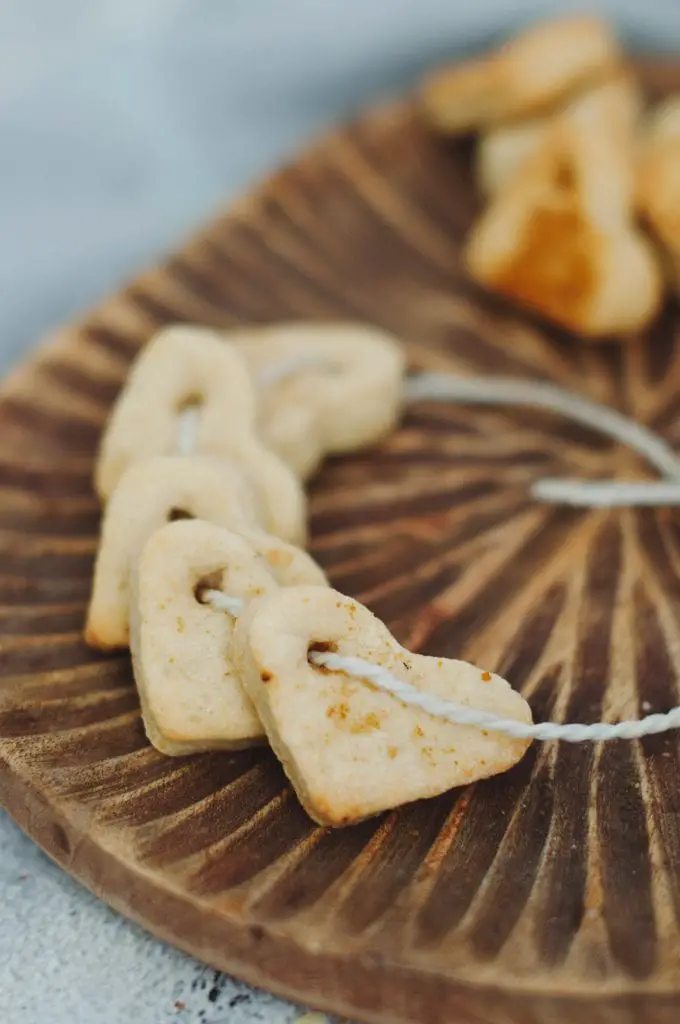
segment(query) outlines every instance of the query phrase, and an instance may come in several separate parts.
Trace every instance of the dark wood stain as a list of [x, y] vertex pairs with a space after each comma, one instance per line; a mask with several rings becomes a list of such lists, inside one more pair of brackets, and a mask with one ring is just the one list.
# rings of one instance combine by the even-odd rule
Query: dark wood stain
[[448, 620], [440, 623], [429, 636], [425, 653], [437, 653], [454, 658], [454, 645], [459, 652], [487, 624], [492, 621], [509, 597], [519, 591], [525, 580], [542, 567], [547, 557], [564, 543], [572, 529], [576, 518], [570, 510], [561, 510], [549, 513], [545, 523], [530, 536], [523, 547], [521, 560], [510, 556], [505, 563], [486, 583], [464, 608], [457, 612], [455, 620], [455, 636]]
[[90, 343], [111, 355], [120, 359], [125, 363], [129, 363], [135, 356], [140, 346], [146, 338], [142, 336], [131, 337], [118, 329], [108, 326], [104, 323], [99, 323], [93, 318], [83, 329], [83, 337]]
[[553, 797], [549, 768], [544, 764], [539, 766], [503, 838], [498, 855], [489, 872], [471, 925], [470, 936], [473, 947], [481, 960], [490, 960], [498, 955], [522, 915], [536, 879], [538, 865], [546, 843], [552, 815]]
[[[676, 921], [680, 927], [680, 877], [678, 871], [680, 860], [680, 829], [676, 826], [680, 819], [680, 790], [676, 782], [680, 774], [680, 752], [675, 732], [646, 737], [641, 743], [642, 756], [650, 789], [652, 826], [658, 836]], [[678, 675], [670, 659], [655, 608], [641, 584], [636, 588], [635, 601], [637, 678], [640, 684], [639, 699], [655, 711], [667, 710], [676, 705], [678, 698]]]
[[16, 706], [10, 711], [0, 711], [0, 738], [5, 739], [26, 736], [37, 736], [52, 732], [57, 733], [98, 724], [135, 710], [138, 706], [137, 696], [133, 691], [106, 698], [106, 694], [94, 702], [76, 702], [72, 699], [60, 700], [46, 700], [31, 706]]
[[208, 851], [203, 863], [194, 871], [190, 884], [203, 894], [216, 895], [245, 884], [279, 860], [291, 860], [298, 848], [318, 829], [289, 790], [284, 799], [259, 822], [257, 828], [246, 830], [223, 847], [218, 840], [215, 851]]
[[448, 794], [435, 800], [415, 803], [397, 812], [396, 823], [344, 902], [340, 911], [341, 926], [354, 935], [362, 932], [393, 907], [401, 893], [409, 887], [450, 813], [455, 794]]
[[253, 908], [260, 920], [287, 920], [313, 906], [326, 892], [331, 885], [360, 857], [379, 825], [380, 820], [373, 819], [353, 827], [343, 836], [336, 830], [328, 830], [319, 841], [291, 870], [280, 879], [256, 902]]
[[606, 744], [599, 763], [597, 801], [599, 841], [602, 865], [604, 921], [608, 932], [612, 953], [633, 978], [647, 978], [653, 971], [656, 959], [656, 933], [651, 891], [651, 864], [645, 811], [633, 744], [620, 742]]
[[117, 397], [123, 383], [123, 374], [117, 379], [110, 379], [99, 377], [94, 377], [86, 371], [70, 363], [51, 361], [42, 366], [41, 374], [48, 383], [53, 382], [59, 387], [68, 392], [85, 397], [101, 405], [107, 410]]
[[476, 785], [461, 820], [454, 842], [442, 863], [436, 882], [418, 917], [415, 943], [418, 948], [436, 948], [443, 942], [447, 935], [461, 923], [489, 871], [516, 808], [524, 798], [531, 781], [536, 755], [531, 749], [521, 763], [505, 775], [502, 780], [494, 779]]
[[192, 795], [179, 820], [166, 825], [161, 818], [155, 818], [152, 823], [145, 825], [136, 838], [136, 843], [143, 861], [156, 866], [171, 864], [209, 847], [225, 835], [237, 830], [282, 792], [284, 781], [282, 774], [269, 754], [269, 764], [262, 760], [251, 766], [241, 761], [232, 761], [226, 782], [220, 787], [215, 779], [210, 793], [202, 800]]
[[97, 448], [101, 431], [101, 425], [84, 419], [70, 416], [65, 408], [58, 412], [54, 409], [43, 408], [28, 401], [24, 396], [8, 396], [3, 399], [3, 415], [15, 425], [23, 428], [42, 442], [43, 453], [48, 451], [57, 455], [62, 454], [93, 456]]
[[76, 468], [62, 463], [56, 464], [53, 460], [43, 459], [41, 465], [31, 465], [18, 459], [7, 462], [0, 456], [0, 486], [26, 492], [49, 511], [51, 500], [60, 499], [91, 497], [93, 493], [91, 480], [92, 470], [91, 464], [81, 468]]

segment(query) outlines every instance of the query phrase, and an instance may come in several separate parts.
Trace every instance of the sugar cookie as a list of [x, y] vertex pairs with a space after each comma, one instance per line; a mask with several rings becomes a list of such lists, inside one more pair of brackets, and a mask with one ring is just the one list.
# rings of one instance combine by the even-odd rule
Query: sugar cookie
[[[405, 356], [401, 342], [376, 327], [352, 323], [314, 323], [302, 322], [237, 330], [228, 335], [243, 354], [254, 376], [262, 381], [262, 412], [260, 432], [267, 444], [291, 465], [302, 478], [308, 477], [325, 454], [350, 451], [380, 441], [394, 426], [402, 409]], [[274, 380], [266, 382], [273, 370]]]
[[132, 566], [149, 536], [166, 523], [176, 518], [200, 518], [224, 527], [251, 529], [265, 518], [252, 487], [238, 466], [213, 456], [195, 456], [189, 459], [178, 456], [160, 456], [131, 464], [120, 480], [104, 512], [99, 550], [95, 566], [93, 589], [87, 616], [85, 639], [91, 645], [102, 649], [125, 647], [128, 641], [129, 579]]
[[264, 732], [251, 701], [244, 692], [232, 655], [234, 620], [225, 611], [216, 611], [200, 598], [206, 587], [222, 591], [246, 604], [282, 586], [305, 584], [325, 585], [324, 573], [305, 552], [257, 530], [246, 530], [242, 536], [208, 522], [195, 520], [170, 523], [153, 534], [147, 541], [131, 576], [130, 643], [146, 731], [153, 745], [168, 755], [181, 755], [197, 751], [240, 747], [264, 741]]
[[335, 826], [347, 825], [390, 808], [502, 772], [521, 759], [529, 742], [436, 719], [357, 679], [313, 666], [307, 659], [310, 648], [331, 650], [382, 665], [420, 690], [524, 722], [531, 722], [530, 706], [504, 680], [464, 662], [413, 655], [400, 646], [385, 627], [367, 608], [331, 589], [306, 586], [273, 593], [251, 607], [237, 622], [234, 645], [236, 661], [246, 688], [257, 709], [272, 746], [309, 814], [319, 823]]
[[306, 536], [305, 497], [295, 476], [284, 462], [262, 444], [256, 433], [257, 400], [253, 383], [247, 365], [235, 347], [227, 344], [219, 332], [185, 324], [163, 329], [143, 348], [113, 409], [103, 436], [95, 476], [96, 488], [101, 497], [108, 498], [122, 475], [129, 466], [158, 455], [170, 455], [179, 452], [182, 410], [197, 409], [195, 428], [195, 453], [221, 456], [241, 465], [262, 495], [266, 513], [266, 529], [295, 544], [303, 544]]

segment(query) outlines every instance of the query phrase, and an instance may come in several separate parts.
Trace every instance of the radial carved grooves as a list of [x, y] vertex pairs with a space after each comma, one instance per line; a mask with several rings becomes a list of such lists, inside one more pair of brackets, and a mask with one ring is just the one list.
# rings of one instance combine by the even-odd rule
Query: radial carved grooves
[[553, 806], [553, 792], [549, 766], [543, 762], [537, 768], [532, 778], [530, 787], [519, 804], [504, 836], [497, 861], [492, 866], [475, 908], [475, 914], [470, 926], [470, 938], [477, 955], [483, 960], [492, 959], [500, 952], [520, 918], [534, 884], [539, 863], [548, 836]]
[[451, 624], [448, 616], [436, 625], [427, 638], [425, 653], [438, 652], [450, 657], [455, 655], [455, 651], [462, 651], [482, 627], [489, 624], [507, 601], [509, 597], [517, 592], [524, 582], [540, 569], [547, 557], [563, 543], [573, 526], [576, 516], [568, 511], [561, 510], [546, 514], [544, 521], [530, 532], [522, 548], [521, 560], [514, 557], [511, 549], [492, 574], [477, 585], [471, 599], [464, 608], [456, 607], [455, 620], [455, 637], [452, 633]]
[[25, 575], [39, 579], [47, 579], [58, 578], [91, 580], [94, 564], [94, 543], [86, 545], [90, 550], [82, 551], [69, 551], [66, 541], [55, 540], [51, 546], [40, 545], [32, 548], [27, 542], [23, 550], [13, 546], [0, 545], [0, 560], [2, 564], [3, 573], [19, 577]]
[[98, 444], [100, 433], [100, 424], [68, 414], [65, 410], [48, 409], [19, 396], [8, 396], [3, 400], [2, 418], [11, 422], [13, 426], [24, 428], [31, 437], [41, 441], [42, 453], [46, 455], [51, 454], [57, 457], [65, 451], [72, 455], [85, 456], [93, 456]]
[[[55, 786], [63, 796], [94, 805], [104, 819], [128, 820], [131, 816], [136, 823], [145, 824], [142, 803], [137, 797], [138, 791], [157, 789], [154, 799], [146, 803], [152, 821], [161, 813], [176, 810], [175, 801], [181, 800], [186, 787], [191, 787], [191, 799], [199, 799], [206, 793], [201, 791], [204, 785], [211, 792], [215, 784], [215, 764], [213, 759], [203, 758], [199, 759], [181, 758], [171, 760], [145, 745], [129, 752], [116, 755], [117, 773], [113, 776], [111, 759], [90, 762], [85, 776], [78, 765], [70, 765], [53, 772]], [[169, 811], [163, 802], [166, 795], [173, 801]]]
[[48, 768], [56, 769], [78, 767], [83, 770], [83, 785], [90, 766], [107, 764], [110, 772], [116, 777], [121, 771], [120, 758], [136, 753], [149, 746], [144, 730], [141, 717], [138, 713], [128, 713], [113, 717], [102, 718], [95, 729], [91, 724], [63, 731], [52, 731], [43, 736], [40, 745], [35, 744], [41, 760]]
[[461, 820], [453, 845], [441, 865], [437, 881], [419, 916], [416, 937], [416, 946], [438, 948], [449, 933], [461, 923], [490, 867], [516, 806], [521, 802], [530, 781], [536, 754], [530, 752], [523, 762], [506, 776], [502, 783], [492, 780], [477, 786]]
[[82, 627], [84, 609], [80, 602], [70, 605], [56, 605], [51, 608], [18, 608], [12, 605], [0, 607], [0, 644], [3, 637], [13, 637], [22, 636], [33, 637], [49, 634], [80, 631]]
[[52, 636], [39, 640], [33, 637], [23, 640], [17, 639], [5, 641], [0, 648], [0, 673], [6, 676], [38, 673], [46, 669], [76, 668], [84, 664], [95, 663], [103, 660], [103, 656], [89, 650], [80, 639], [80, 634], [73, 635], [67, 634], [63, 636]]
[[64, 539], [76, 537], [91, 539], [94, 543], [99, 529], [100, 513], [98, 509], [77, 507], [71, 504], [63, 505], [57, 502], [47, 502], [29, 507], [30, 500], [16, 503], [8, 498], [8, 504], [0, 510], [0, 529], [5, 530], [13, 538], [21, 535]]
[[[535, 917], [536, 948], [547, 963], [558, 964], [564, 961], [583, 919], [588, 865], [589, 829], [589, 813], [594, 753], [592, 745], [563, 744], [558, 749], [554, 766], [553, 827], [542, 879], [541, 898]], [[588, 547], [583, 589], [574, 620], [573, 682], [563, 713], [567, 721], [598, 721], [601, 715], [604, 688], [608, 685], [610, 652], [612, 641], [612, 613], [616, 604], [620, 555], [620, 536], [615, 526], [607, 521]]]
[[216, 788], [202, 799], [193, 800], [171, 821], [147, 827], [136, 841], [143, 859], [160, 866], [191, 856], [214, 843], [223, 836], [238, 829], [281, 792], [285, 781], [278, 766], [269, 755], [267, 760], [260, 760], [251, 766], [248, 761], [234, 759], [226, 781], [222, 787]]
[[[471, 286], [461, 270], [460, 243], [477, 209], [468, 145], [445, 145], [431, 136], [405, 104], [336, 132], [174, 255], [73, 327], [8, 383], [0, 405], [0, 701], [0, 790], [17, 816], [70, 871], [83, 872], [107, 898], [211, 963], [313, 1001], [323, 992], [346, 1017], [404, 1022], [501, 1020], [506, 1024], [619, 1024], [619, 1008], [648, 1024], [664, 1024], [678, 1017], [677, 949], [680, 943], [680, 758], [676, 734], [607, 745], [535, 745], [511, 772], [338, 832], [319, 828], [302, 810], [274, 757], [262, 749], [166, 759], [146, 741], [127, 656], [100, 657], [80, 639], [101, 513], [92, 488], [93, 460], [103, 424], [137, 349], [160, 326], [182, 319], [222, 327], [287, 319], [361, 319], [393, 331], [406, 340], [409, 368], [538, 378], [570, 388], [646, 421], [676, 445], [680, 439], [680, 320], [678, 304], [671, 302], [647, 335], [628, 345], [587, 346]], [[310, 485], [311, 549], [338, 588], [366, 602], [408, 647], [495, 667], [528, 697], [535, 719], [589, 722], [675, 706], [680, 668], [680, 528], [672, 511], [590, 512], [537, 505], [529, 488], [537, 476], [614, 477], [640, 465], [605, 437], [545, 412], [419, 402], [406, 410], [399, 428], [379, 446], [329, 461]], [[668, 991], [671, 1018], [656, 997]]]
[[83, 699], [77, 703], [74, 699], [43, 701], [40, 705], [25, 707], [17, 706], [9, 711], [0, 711], [0, 738], [6, 738], [41, 735], [45, 733], [60, 732], [71, 729], [79, 729], [104, 722], [135, 709], [137, 701], [133, 692], [127, 690], [119, 694], [98, 695], [94, 700]]
[[604, 914], [612, 953], [633, 977], [645, 978], [653, 971], [656, 957], [656, 933], [651, 891], [651, 863], [645, 813], [635, 750], [630, 744], [610, 744], [605, 747], [599, 763], [597, 808], [604, 897]]
[[85, 369], [81, 370], [75, 365], [71, 363], [51, 361], [42, 368], [42, 375], [49, 382], [53, 381], [64, 390], [88, 398], [94, 403], [101, 406], [104, 413], [109, 408], [118, 395], [123, 382], [123, 374], [116, 378], [107, 379], [100, 377], [96, 377]]
[[312, 849], [275, 886], [260, 899], [253, 908], [261, 919], [289, 919], [313, 906], [316, 901], [325, 894], [330, 886], [361, 857], [366, 847], [380, 824], [380, 819], [363, 822], [343, 834], [330, 829]]
[[121, 360], [123, 365], [129, 363], [136, 354], [140, 345], [144, 339], [143, 336], [132, 338], [118, 329], [103, 323], [97, 323], [95, 319], [91, 319], [83, 329], [83, 338], [86, 342], [94, 344], [96, 348], [113, 357]]
[[256, 827], [244, 828], [234, 836], [227, 836], [206, 849], [205, 856], [193, 873], [191, 883], [200, 893], [216, 895], [247, 883], [273, 864], [280, 860], [289, 861], [303, 843], [314, 833], [319, 831], [289, 790], [282, 799], [273, 806], [270, 812], [262, 816]]
[[361, 933], [392, 908], [400, 895], [412, 881], [449, 815], [457, 794], [453, 793], [449, 799], [416, 803], [398, 812], [394, 827], [390, 829], [373, 860], [361, 874], [344, 901], [340, 913], [340, 921], [342, 928], [353, 934]]
[[[642, 743], [642, 755], [650, 793], [652, 819], [648, 824], [655, 830], [660, 842], [663, 868], [674, 910], [676, 922], [680, 924], [680, 882], [678, 878], [678, 865], [680, 861], [680, 831], [676, 826], [680, 816], [680, 795], [677, 784], [680, 771], [680, 759], [676, 735], [671, 733], [646, 738]], [[636, 657], [636, 673], [640, 688], [640, 698], [644, 705], [660, 710], [675, 706], [677, 702], [677, 666], [671, 660], [656, 610], [641, 584], [635, 591], [635, 616], [638, 626], [635, 639]], [[649, 945], [645, 952], [648, 960], [652, 955], [653, 951]]]
[[91, 580], [87, 578], [55, 577], [44, 578], [29, 576], [6, 576], [0, 572], [0, 602], [4, 604], [15, 602], [19, 604], [51, 605], [74, 601], [81, 601], [84, 607], [91, 591]]
[[[95, 793], [101, 815], [107, 822], [135, 826], [143, 826], [138, 839], [151, 856], [153, 850], [163, 851], [166, 847], [165, 833], [171, 833], [178, 816], [213, 796], [216, 790], [224, 788], [247, 773], [262, 757], [260, 752], [249, 751], [230, 756], [221, 755], [197, 756], [170, 759], [159, 754], [142, 762], [133, 760], [130, 764], [120, 764], [120, 784], [116, 787], [108, 787], [103, 765], [92, 767], [96, 782], [88, 789], [81, 784], [82, 799], [87, 799], [87, 793]], [[77, 778], [72, 778], [69, 785], [77, 785]]]
[[[583, 920], [586, 892], [590, 786], [593, 757], [590, 748], [582, 749], [563, 743], [557, 751], [553, 766], [553, 820], [541, 881], [540, 899], [535, 909], [534, 934], [535, 946], [544, 962], [551, 965], [558, 965], [565, 960]], [[568, 702], [565, 718], [571, 721], [577, 714], [576, 701]]]
[[[92, 467], [90, 462], [65, 463], [60, 460], [57, 464], [52, 460], [40, 458], [40, 452], [28, 452], [27, 456], [34, 455], [33, 459], [23, 462], [16, 457], [10, 461], [5, 458], [0, 459], [0, 486], [4, 489], [14, 489], [27, 492], [37, 502], [43, 502], [47, 505], [52, 499], [62, 499], [69, 500], [80, 497], [92, 497], [91, 475]], [[6, 498], [2, 504], [6, 505]]]

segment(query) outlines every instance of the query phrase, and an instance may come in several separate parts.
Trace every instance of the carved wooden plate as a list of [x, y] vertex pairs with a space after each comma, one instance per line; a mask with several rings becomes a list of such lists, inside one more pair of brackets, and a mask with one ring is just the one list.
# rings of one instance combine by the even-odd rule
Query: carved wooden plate
[[[514, 771], [339, 832], [316, 827], [299, 807], [273, 757], [260, 751], [169, 760], [150, 748], [143, 735], [128, 657], [99, 657], [80, 642], [100, 515], [91, 487], [92, 463], [104, 417], [140, 344], [161, 324], [184, 319], [222, 326], [290, 318], [362, 318], [384, 326], [409, 341], [412, 366], [544, 378], [613, 404], [680, 443], [680, 312], [672, 304], [647, 336], [627, 345], [588, 346], [530, 320], [475, 290], [461, 276], [457, 249], [475, 208], [466, 148], [434, 141], [405, 104], [364, 118], [323, 141], [166, 262], [50, 342], [6, 383], [0, 405], [0, 799], [19, 823], [59, 863], [118, 910], [213, 965], [287, 996], [364, 1020], [437, 1024], [676, 1023], [680, 1012], [680, 754], [677, 734], [599, 746], [535, 745]], [[421, 404], [409, 410], [401, 427], [382, 448], [329, 463], [312, 486], [312, 546], [336, 587], [367, 602], [404, 643], [421, 651], [475, 658], [505, 675], [529, 697], [536, 717], [587, 721], [639, 714], [645, 701], [660, 711], [677, 703], [680, 666], [680, 527], [668, 511], [585, 512], [533, 505], [526, 486], [538, 474], [624, 475], [641, 472], [634, 457], [588, 432], [544, 414]], [[667, 65], [645, 73], [653, 91], [680, 86], [680, 72]]]

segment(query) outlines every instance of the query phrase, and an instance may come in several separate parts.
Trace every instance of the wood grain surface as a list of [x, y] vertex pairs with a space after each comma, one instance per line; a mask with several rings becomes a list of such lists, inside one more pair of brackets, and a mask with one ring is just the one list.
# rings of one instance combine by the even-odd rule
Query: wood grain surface
[[[457, 250], [476, 208], [467, 148], [432, 140], [407, 104], [364, 117], [328, 137], [166, 261], [48, 343], [4, 385], [0, 410], [0, 799], [21, 826], [59, 863], [117, 909], [206, 962], [285, 995], [367, 1021], [426, 1024], [676, 1024], [680, 1010], [680, 756], [677, 733], [608, 745], [535, 745], [520, 764], [503, 776], [338, 832], [316, 827], [302, 811], [271, 754], [259, 751], [168, 759], [151, 748], [144, 737], [128, 656], [97, 656], [80, 640], [100, 520], [90, 478], [102, 424], [139, 346], [164, 323], [185, 319], [220, 326], [294, 318], [361, 318], [390, 329], [408, 341], [412, 367], [549, 379], [627, 412], [680, 443], [680, 309], [671, 303], [647, 336], [620, 345], [586, 346], [483, 295], [462, 278]], [[677, 704], [680, 667], [680, 527], [668, 510], [583, 512], [535, 505], [526, 490], [535, 475], [640, 476], [647, 471], [632, 454], [554, 416], [521, 411], [423, 405], [408, 410], [401, 427], [382, 448], [329, 462], [311, 486], [312, 549], [336, 587], [368, 604], [406, 645], [421, 652], [473, 658], [507, 676], [530, 700], [536, 719], [587, 721], [639, 715], [647, 703], [660, 712]], [[680, 86], [680, 68], [660, 63], [645, 72], [652, 92]]]

